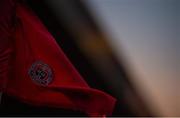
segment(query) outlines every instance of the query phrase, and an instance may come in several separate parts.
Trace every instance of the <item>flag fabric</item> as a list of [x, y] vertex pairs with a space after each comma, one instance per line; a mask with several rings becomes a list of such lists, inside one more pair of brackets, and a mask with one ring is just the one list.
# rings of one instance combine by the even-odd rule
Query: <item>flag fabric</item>
[[9, 28], [10, 30], [6, 31], [8, 24], [7, 22], [1, 22], [0, 29], [1, 32], [0, 41], [4, 43], [0, 43], [0, 65], [2, 69], [0, 71], [0, 85], [1, 85], [0, 89], [4, 92], [8, 94], [16, 97], [23, 102], [37, 106], [46, 106], [69, 109], [77, 111], [81, 111], [86, 113], [90, 116], [98, 116], [111, 115], [116, 101], [113, 97], [103, 92], [89, 87], [85, 81], [73, 66], [63, 52], [53, 37], [44, 26], [38, 18], [29, 8], [22, 4], [17, 4], [15, 12], [15, 28]]
[[4, 89], [6, 85], [7, 81], [7, 77], [8, 79], [10, 75], [10, 71], [12, 67], [12, 64], [9, 64], [12, 62], [11, 59], [13, 51], [13, 40], [12, 36], [14, 29], [13, 20], [14, 22], [15, 8], [15, 2], [14, 2], [11, 0], [1, 0], [0, 3], [0, 90]]

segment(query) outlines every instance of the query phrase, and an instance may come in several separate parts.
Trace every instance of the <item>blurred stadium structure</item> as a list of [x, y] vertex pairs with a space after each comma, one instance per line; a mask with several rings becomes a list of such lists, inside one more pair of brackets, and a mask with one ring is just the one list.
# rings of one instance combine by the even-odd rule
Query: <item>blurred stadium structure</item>
[[180, 50], [179, 46], [180, 42], [180, 0], [136, 0], [89, 0], [87, 4], [92, 12], [95, 16], [97, 23], [101, 25], [102, 30], [109, 36], [110, 42], [112, 45], [112, 47], [121, 60], [123, 59], [123, 64], [126, 69], [129, 76], [131, 76], [129, 79], [132, 83], [147, 105], [156, 116], [180, 116], [180, 94], [178, 91], [180, 82], [179, 78], [180, 66], [178, 62], [180, 58], [179, 54]]
[[[179, 58], [178, 44], [179, 34], [179, 22], [180, 2], [177, 0], [161, 0], [157, 1], [153, 0], [149, 1], [145, 0], [139, 0], [135, 1], [131, 0], [89, 0], [85, 1], [79, 0], [45, 0], [41, 1], [33, 0], [27, 0], [27, 3], [42, 21], [50, 32], [55, 38], [68, 57], [90, 86], [104, 91], [117, 98], [118, 103], [112, 116], [179, 116], [180, 103], [178, 98], [180, 98], [179, 89], [179, 81], [178, 70], [180, 69], [177, 62], [177, 58]], [[166, 28], [170, 28], [169, 30], [161, 31], [160, 30]], [[150, 28], [148, 29], [143, 29], [143, 27]], [[142, 35], [138, 33], [142, 31]], [[150, 38], [154, 38], [150, 42]], [[151, 36], [152, 33], [156, 36]]]

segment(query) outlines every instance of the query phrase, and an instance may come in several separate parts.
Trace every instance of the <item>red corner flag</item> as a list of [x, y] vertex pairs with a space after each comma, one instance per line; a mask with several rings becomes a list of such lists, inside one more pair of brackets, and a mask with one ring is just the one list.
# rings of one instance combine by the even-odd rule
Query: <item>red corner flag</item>
[[[69, 61], [60, 48], [57, 44], [55, 40], [47, 30], [36, 16], [27, 8], [22, 5], [17, 5], [16, 12], [17, 23], [15, 29], [12, 39], [12, 55], [8, 63], [11, 68], [7, 69], [9, 74], [7, 75], [1, 75], [5, 81], [0, 80], [2, 86], [0, 87], [3, 91], [20, 99], [20, 100], [33, 105], [47, 106], [70, 109], [84, 112], [91, 116], [98, 116], [111, 115], [113, 109], [115, 104], [115, 99], [109, 95], [101, 91], [94, 89], [90, 88], [77, 71]], [[0, 61], [5, 58], [0, 57]], [[5, 53], [8, 49], [4, 51]]]

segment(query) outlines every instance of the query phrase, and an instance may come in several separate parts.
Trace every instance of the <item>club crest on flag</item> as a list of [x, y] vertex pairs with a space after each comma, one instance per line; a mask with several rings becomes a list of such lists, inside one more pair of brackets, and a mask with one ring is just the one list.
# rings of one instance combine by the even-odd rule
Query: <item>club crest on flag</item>
[[29, 75], [34, 82], [39, 85], [45, 86], [49, 85], [52, 81], [53, 77], [52, 70], [49, 66], [41, 61], [37, 61], [33, 63], [30, 68], [28, 72]]

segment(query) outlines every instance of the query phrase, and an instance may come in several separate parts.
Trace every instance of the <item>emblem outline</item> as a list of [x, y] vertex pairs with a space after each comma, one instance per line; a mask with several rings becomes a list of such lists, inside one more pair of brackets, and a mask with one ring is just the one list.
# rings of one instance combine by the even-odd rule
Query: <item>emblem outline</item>
[[28, 74], [33, 81], [35, 83], [42, 86], [46, 86], [50, 84], [52, 82], [53, 78], [53, 72], [50, 66], [42, 61], [39, 60], [35, 61], [35, 62], [31, 64], [31, 66], [28, 71]]

